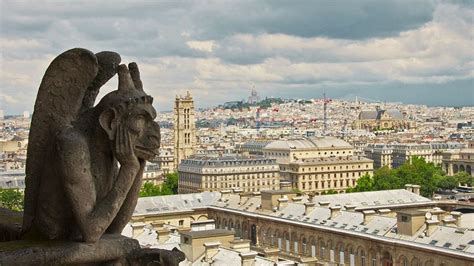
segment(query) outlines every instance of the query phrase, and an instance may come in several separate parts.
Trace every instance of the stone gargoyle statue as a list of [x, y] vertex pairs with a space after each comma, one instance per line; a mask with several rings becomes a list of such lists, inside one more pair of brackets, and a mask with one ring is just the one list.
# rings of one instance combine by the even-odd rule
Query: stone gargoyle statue
[[[27, 155], [26, 174], [25, 206], [22, 230], [22, 239], [62, 240], [76, 242], [97, 243], [104, 235], [120, 234], [129, 221], [136, 206], [146, 160], [150, 159], [157, 154], [160, 143], [160, 129], [155, 120], [156, 112], [152, 104], [153, 98], [144, 92], [137, 63], [131, 63], [127, 66], [121, 63], [120, 55], [114, 52], [102, 52], [95, 54], [85, 49], [77, 48], [66, 51], [55, 58], [46, 71], [39, 89], [32, 118]], [[118, 89], [105, 95], [96, 106], [94, 103], [100, 88], [117, 73], [118, 75]], [[141, 257], [135, 250], [135, 261], [152, 260], [163, 253], [146, 250]]]

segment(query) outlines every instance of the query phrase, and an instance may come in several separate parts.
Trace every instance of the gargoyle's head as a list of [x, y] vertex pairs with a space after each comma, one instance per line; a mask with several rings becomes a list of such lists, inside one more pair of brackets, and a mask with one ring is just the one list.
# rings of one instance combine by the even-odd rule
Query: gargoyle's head
[[120, 65], [118, 68], [119, 81], [118, 90], [111, 92], [102, 98], [97, 107], [100, 112], [99, 119], [101, 127], [105, 130], [111, 141], [115, 141], [116, 131], [119, 125], [125, 127], [128, 131], [133, 143], [135, 155], [139, 158], [145, 160], [149, 160], [158, 154], [158, 150], [160, 146], [160, 129], [158, 124], [154, 120], [156, 117], [156, 112], [152, 104], [153, 98], [144, 92], [138, 68], [136, 63], [130, 63], [128, 69], [126, 65]]

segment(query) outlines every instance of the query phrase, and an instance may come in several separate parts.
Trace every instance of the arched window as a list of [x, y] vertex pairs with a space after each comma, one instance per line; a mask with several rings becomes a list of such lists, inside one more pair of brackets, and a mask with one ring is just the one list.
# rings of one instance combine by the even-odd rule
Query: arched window
[[361, 266], [366, 266], [366, 255], [364, 250], [362, 250], [360, 256]]

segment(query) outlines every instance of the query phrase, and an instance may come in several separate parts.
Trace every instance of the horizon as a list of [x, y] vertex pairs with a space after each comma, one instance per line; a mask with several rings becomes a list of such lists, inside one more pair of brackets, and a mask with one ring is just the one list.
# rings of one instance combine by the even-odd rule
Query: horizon
[[[333, 99], [362, 97], [385, 102], [399, 102], [432, 106], [474, 106], [474, 54], [472, 50], [474, 46], [474, 4], [468, 1], [400, 1], [320, 2], [306, 1], [290, 4], [286, 2], [241, 2], [237, 3], [188, 1], [172, 3], [139, 1], [134, 3], [127, 1], [100, 4], [93, 1], [50, 2], [20, 2], [6, 0], [0, 4], [1, 53], [0, 108], [7, 114], [33, 110], [37, 90], [48, 65], [59, 54], [74, 47], [83, 47], [96, 53], [107, 49], [121, 53], [123, 63], [136, 61], [141, 69], [145, 91], [155, 98], [155, 108], [160, 111], [171, 110], [175, 96], [190, 89], [198, 108], [209, 108], [220, 103], [246, 98], [254, 88], [263, 97], [270, 95], [285, 98], [321, 98], [324, 92]], [[99, 98], [117, 87], [117, 78], [113, 77], [102, 89]]]

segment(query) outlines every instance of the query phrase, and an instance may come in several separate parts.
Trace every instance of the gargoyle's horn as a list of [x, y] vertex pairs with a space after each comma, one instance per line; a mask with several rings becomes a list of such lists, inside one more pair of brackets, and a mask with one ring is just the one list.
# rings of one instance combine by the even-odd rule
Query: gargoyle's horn
[[128, 93], [126, 92], [134, 88], [134, 84], [131, 77], [130, 73], [126, 65], [125, 64], [121, 64], [120, 66], [119, 64], [118, 71], [119, 80], [118, 89], [119, 93]]
[[140, 91], [143, 91], [143, 85], [140, 77], [140, 73], [137, 64], [134, 62], [130, 63], [129, 63], [128, 67], [130, 72], [130, 74], [136, 89]]

